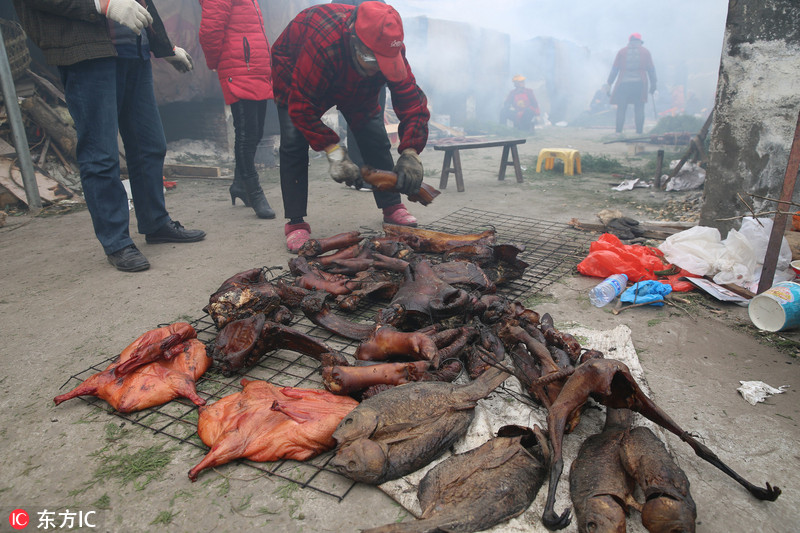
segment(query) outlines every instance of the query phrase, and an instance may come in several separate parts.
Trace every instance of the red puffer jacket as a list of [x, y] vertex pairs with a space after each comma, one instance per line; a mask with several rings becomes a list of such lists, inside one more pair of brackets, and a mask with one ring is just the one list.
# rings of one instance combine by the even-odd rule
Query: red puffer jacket
[[265, 33], [261, 11], [257, 0], [199, 0], [202, 10], [202, 16], [199, 34], [199, 41], [204, 53], [208, 68], [217, 71], [226, 105], [241, 100], [264, 100], [273, 98], [270, 52], [268, 40]]

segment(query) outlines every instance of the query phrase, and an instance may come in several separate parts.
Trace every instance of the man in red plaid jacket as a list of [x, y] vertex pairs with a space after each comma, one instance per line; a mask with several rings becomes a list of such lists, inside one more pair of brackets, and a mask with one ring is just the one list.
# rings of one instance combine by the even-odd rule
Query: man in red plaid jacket
[[[321, 117], [330, 107], [337, 106], [352, 130], [366, 165], [383, 170], [392, 170], [399, 175], [396, 191], [373, 191], [377, 207], [383, 210], [384, 222], [416, 227], [417, 222], [402, 203], [400, 193], [413, 194], [419, 192], [424, 172], [419, 157], [427, 141], [429, 114], [426, 96], [418, 86], [406, 59], [401, 18], [394, 8], [381, 2], [367, 1], [357, 7], [339, 4], [317, 5], [301, 11], [276, 40], [272, 48], [273, 86], [281, 130], [280, 157], [280, 176], [285, 215], [289, 220], [285, 227], [288, 249], [295, 253], [309, 237], [310, 227], [305, 221], [308, 197], [308, 146], [317, 151], [325, 150], [330, 166], [330, 175], [337, 182], [354, 183], [360, 176], [360, 170], [349, 158], [337, 133], [323, 123]], [[395, 165], [379, 102], [379, 94], [384, 83], [390, 90], [394, 110], [399, 119], [400, 157]]]

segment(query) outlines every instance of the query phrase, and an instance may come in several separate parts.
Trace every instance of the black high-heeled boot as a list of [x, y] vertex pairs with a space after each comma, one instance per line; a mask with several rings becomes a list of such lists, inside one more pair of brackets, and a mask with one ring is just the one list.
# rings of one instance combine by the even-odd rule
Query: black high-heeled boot
[[263, 190], [257, 180], [253, 182], [246, 182], [245, 185], [248, 188], [247, 195], [249, 203], [245, 203], [253, 208], [258, 217], [264, 219], [272, 219], [276, 216], [275, 212], [271, 207], [265, 196]]
[[235, 205], [236, 198], [240, 198], [246, 207], [250, 207], [250, 201], [247, 194], [247, 191], [243, 183], [239, 180], [234, 180], [229, 189], [232, 205]]
[[235, 199], [239, 197], [247, 208], [251, 206], [247, 193], [247, 188], [244, 180], [242, 179], [237, 165], [234, 170], [234, 179], [229, 189], [232, 205], [235, 205]]

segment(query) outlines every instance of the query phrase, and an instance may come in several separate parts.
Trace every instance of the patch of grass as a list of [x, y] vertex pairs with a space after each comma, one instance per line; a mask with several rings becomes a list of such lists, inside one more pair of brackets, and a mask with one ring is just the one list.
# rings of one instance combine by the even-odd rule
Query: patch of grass
[[252, 493], [242, 498], [238, 504], [232, 504], [232, 507], [235, 512], [241, 512], [249, 508], [252, 497]]
[[652, 327], [657, 325], [663, 321], [663, 318], [655, 318], [657, 319], [652, 319], [648, 320], [647, 325], [648, 327]]
[[186, 490], [181, 490], [176, 492], [170, 500], [170, 506], [171, 508], [178, 499], [190, 500], [193, 495], [192, 493]]
[[291, 518], [300, 520], [304, 519], [304, 515], [302, 513], [295, 515], [301, 503], [297, 493], [300, 487], [299, 485], [293, 482], [289, 482], [277, 488], [273, 493], [279, 498], [283, 500], [289, 515]]
[[113, 423], [107, 423], [105, 426], [105, 440], [110, 443], [114, 443], [119, 441], [127, 436], [130, 432], [129, 428], [124, 428], [125, 423], [124, 422], [118, 425]]
[[706, 119], [688, 115], [663, 116], [658, 122], [648, 133], [652, 135], [667, 133], [679, 132], [699, 133]]
[[149, 525], [167, 525], [171, 523], [175, 516], [179, 514], [178, 512], [166, 511], [161, 511], [156, 517]]
[[111, 509], [111, 501], [109, 496], [106, 492], [92, 504], [92, 507], [102, 510], [107, 510]]
[[175, 449], [164, 449], [164, 443], [128, 453], [110, 453], [103, 451], [94, 454], [103, 462], [94, 473], [92, 484], [115, 478], [124, 485], [133, 483], [136, 490], [142, 490], [153, 480], [162, 477], [165, 468], [172, 460]]
[[548, 294], [536, 293], [526, 299], [522, 302], [525, 307], [531, 309], [538, 305], [545, 303], [554, 303], [558, 301], [556, 297], [552, 294]]
[[587, 153], [581, 155], [581, 167], [582, 173], [626, 173], [631, 172], [632, 169], [617, 160], [604, 155], [597, 156]]

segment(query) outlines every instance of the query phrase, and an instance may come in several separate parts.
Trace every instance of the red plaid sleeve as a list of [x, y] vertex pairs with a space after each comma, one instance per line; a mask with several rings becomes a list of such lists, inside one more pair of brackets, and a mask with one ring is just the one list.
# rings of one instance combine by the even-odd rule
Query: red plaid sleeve
[[[321, 117], [330, 107], [337, 106], [355, 130], [369, 117], [379, 113], [378, 95], [386, 80], [381, 74], [366, 78], [359, 75], [354, 66], [350, 51], [348, 25], [353, 13], [353, 7], [338, 4], [312, 6], [300, 13], [273, 44], [273, 79], [276, 104], [287, 107], [294, 125], [304, 134], [312, 149], [319, 151], [326, 146], [340, 142], [339, 136], [322, 122]], [[388, 84], [394, 109], [400, 119], [401, 149], [411, 147], [421, 151], [427, 140], [429, 114], [425, 95], [417, 86], [410, 69], [407, 65], [408, 77], [401, 82]]]

